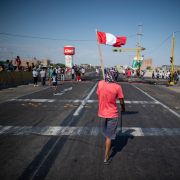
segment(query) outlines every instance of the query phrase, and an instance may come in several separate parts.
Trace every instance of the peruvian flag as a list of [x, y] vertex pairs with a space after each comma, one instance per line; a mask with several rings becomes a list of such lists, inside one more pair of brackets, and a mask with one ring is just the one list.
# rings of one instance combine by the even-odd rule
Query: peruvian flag
[[99, 43], [102, 44], [110, 45], [116, 47], [121, 47], [121, 46], [126, 44], [126, 42], [127, 38], [125, 36], [117, 37], [112, 34], [108, 33], [102, 32], [97, 31], [97, 35]]

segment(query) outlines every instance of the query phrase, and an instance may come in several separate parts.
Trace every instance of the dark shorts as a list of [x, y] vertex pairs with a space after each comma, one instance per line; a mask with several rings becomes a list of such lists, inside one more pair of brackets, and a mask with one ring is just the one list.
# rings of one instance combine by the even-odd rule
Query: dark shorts
[[103, 135], [107, 138], [114, 139], [116, 138], [116, 135], [118, 123], [118, 117], [116, 118], [101, 118], [101, 123], [102, 131]]
[[57, 82], [53, 82], [53, 86], [57, 86]]

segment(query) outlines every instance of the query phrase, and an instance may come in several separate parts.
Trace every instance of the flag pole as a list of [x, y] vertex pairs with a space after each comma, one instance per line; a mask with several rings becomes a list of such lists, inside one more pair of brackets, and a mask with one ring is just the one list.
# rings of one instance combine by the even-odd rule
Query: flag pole
[[96, 30], [96, 34], [98, 49], [99, 55], [101, 67], [103, 76], [103, 79], [105, 79], [104, 70], [104, 66], [102, 54], [99, 41], [98, 39], [97, 28]]

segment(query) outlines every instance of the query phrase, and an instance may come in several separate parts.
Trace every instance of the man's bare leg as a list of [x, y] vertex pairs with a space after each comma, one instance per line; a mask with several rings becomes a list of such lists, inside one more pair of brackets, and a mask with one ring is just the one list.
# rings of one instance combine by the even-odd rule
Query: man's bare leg
[[111, 145], [111, 139], [107, 138], [106, 137], [105, 146], [105, 156], [104, 160], [108, 161], [110, 153]]

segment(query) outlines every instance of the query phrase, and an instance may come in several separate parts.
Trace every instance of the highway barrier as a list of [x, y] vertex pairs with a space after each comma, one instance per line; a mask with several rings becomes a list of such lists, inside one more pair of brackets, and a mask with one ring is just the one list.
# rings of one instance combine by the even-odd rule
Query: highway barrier
[[20, 85], [28, 84], [33, 82], [32, 72], [22, 71], [15, 71], [11, 72], [4, 71], [0, 72], [0, 89], [8, 88], [13, 87]]

